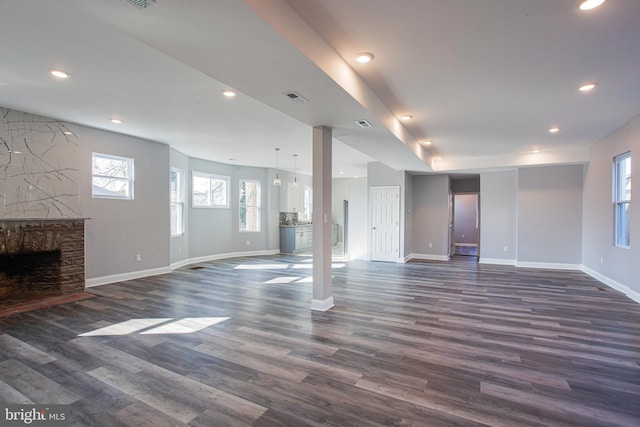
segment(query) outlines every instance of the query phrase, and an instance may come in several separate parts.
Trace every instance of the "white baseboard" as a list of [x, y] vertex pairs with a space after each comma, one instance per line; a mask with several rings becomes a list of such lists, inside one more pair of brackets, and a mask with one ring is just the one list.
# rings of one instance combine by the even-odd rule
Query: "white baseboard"
[[449, 255], [444, 255], [422, 254], [417, 254], [413, 253], [404, 258], [408, 261], [412, 259], [423, 260], [443, 261], [447, 261], [451, 260]]
[[184, 259], [186, 260], [183, 260], [170, 264], [170, 268], [172, 271], [179, 268], [183, 267], [190, 264], [190, 260], [188, 259]]
[[479, 260], [480, 265], [481, 264], [501, 265], [512, 266], [516, 266], [516, 260], [512, 259], [504, 259], [486, 258], [482, 258], [482, 256]]
[[174, 263], [169, 266], [146, 270], [137, 271], [106, 276], [87, 279], [85, 281], [85, 287], [88, 288], [101, 285], [119, 282], [157, 275], [169, 273], [174, 270], [188, 265], [208, 261], [238, 257], [253, 256], [274, 255], [279, 253], [279, 249], [274, 250], [267, 250], [240, 252], [236, 252], [206, 256], [203, 257], [191, 258]]
[[610, 287], [621, 292], [634, 301], [640, 304], [640, 293], [637, 292], [631, 289], [627, 286], [612, 279], [607, 276], [600, 273], [590, 268], [583, 265], [581, 270], [592, 277]]
[[583, 267], [579, 264], [552, 263], [533, 262], [516, 261], [516, 267], [521, 268], [532, 268], [543, 269], [564, 270], [568, 270], [581, 271]]
[[236, 252], [217, 254], [199, 257], [193, 258], [189, 258], [184, 265], [188, 265], [198, 263], [230, 258], [243, 257], [258, 256], [275, 255], [280, 253], [279, 249], [274, 250], [260, 250], [256, 251]]
[[312, 299], [311, 301], [311, 305], [310, 309], [314, 311], [321, 311], [323, 312], [328, 310], [333, 307], [334, 307], [334, 302], [333, 297], [330, 297], [324, 300]]
[[119, 282], [152, 276], [170, 273], [171, 269], [168, 267], [162, 267], [160, 268], [150, 269], [112, 275], [88, 279], [85, 280], [85, 287], [88, 288], [101, 285]]

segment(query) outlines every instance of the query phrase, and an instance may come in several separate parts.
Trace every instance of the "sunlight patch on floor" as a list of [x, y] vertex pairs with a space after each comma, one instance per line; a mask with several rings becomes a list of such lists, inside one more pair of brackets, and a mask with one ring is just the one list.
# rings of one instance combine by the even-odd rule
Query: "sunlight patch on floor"
[[145, 334], [179, 334], [192, 333], [217, 324], [230, 319], [230, 317], [202, 317], [198, 318], [184, 318], [180, 319], [166, 318], [151, 318], [133, 319], [129, 320], [78, 335], [82, 337], [97, 336], [122, 336], [136, 333]]
[[276, 264], [242, 264], [234, 267], [234, 269], [247, 270], [265, 270], [284, 269], [288, 269], [290, 264], [284, 263], [278, 263]]

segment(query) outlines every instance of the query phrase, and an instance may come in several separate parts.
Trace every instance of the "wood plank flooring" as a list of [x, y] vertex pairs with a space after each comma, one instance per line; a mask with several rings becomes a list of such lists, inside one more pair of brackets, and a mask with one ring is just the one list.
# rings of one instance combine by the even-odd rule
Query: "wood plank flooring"
[[640, 305], [582, 273], [480, 265], [463, 256], [453, 261], [398, 264], [353, 261], [335, 263], [333, 283], [336, 307], [324, 313], [310, 311], [311, 267], [309, 257], [273, 256], [217, 261], [179, 269], [173, 273], [89, 289], [99, 297], [0, 319], [0, 403], [69, 404], [73, 426], [382, 426], [640, 426]]

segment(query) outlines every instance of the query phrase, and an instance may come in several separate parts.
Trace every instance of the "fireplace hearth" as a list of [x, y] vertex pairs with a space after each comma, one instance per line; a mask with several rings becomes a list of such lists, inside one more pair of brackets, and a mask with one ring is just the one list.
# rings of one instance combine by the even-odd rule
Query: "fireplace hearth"
[[1, 219], [0, 224], [0, 303], [37, 297], [65, 295], [83, 291], [85, 287], [84, 238], [84, 219]]

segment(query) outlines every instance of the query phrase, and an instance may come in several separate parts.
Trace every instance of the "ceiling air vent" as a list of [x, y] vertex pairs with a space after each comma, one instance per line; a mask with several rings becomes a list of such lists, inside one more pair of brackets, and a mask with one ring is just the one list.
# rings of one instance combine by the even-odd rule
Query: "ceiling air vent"
[[153, 4], [156, 3], [156, 0], [128, 0], [131, 4], [139, 9], [144, 9]]
[[290, 99], [297, 103], [303, 104], [309, 102], [307, 99], [298, 93], [294, 91], [290, 91], [292, 92], [287, 92], [282, 95], [284, 95]]
[[371, 123], [364, 119], [360, 119], [362, 120], [356, 120], [355, 123], [359, 126], [363, 128], [371, 128], [373, 125]]

